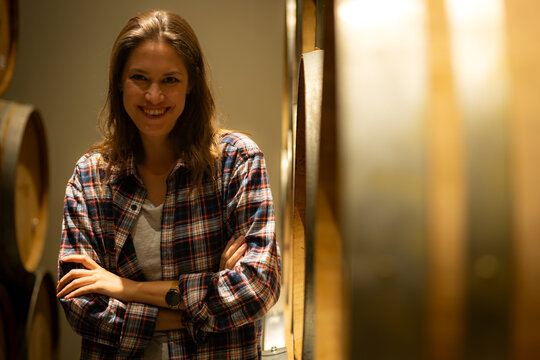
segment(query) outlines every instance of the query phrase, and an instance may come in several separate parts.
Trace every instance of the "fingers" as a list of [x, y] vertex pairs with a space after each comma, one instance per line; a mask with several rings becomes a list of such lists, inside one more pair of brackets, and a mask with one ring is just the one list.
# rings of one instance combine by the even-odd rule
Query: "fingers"
[[224, 250], [222, 255], [222, 259], [227, 259], [231, 257], [244, 242], [245, 238], [244, 236], [239, 236], [238, 238], [229, 240]]
[[70, 271], [64, 276], [60, 280], [57, 285], [57, 296], [69, 298], [71, 297], [88, 293], [88, 288], [85, 293], [83, 290], [85, 286], [94, 282], [95, 281], [92, 277], [94, 274], [93, 270], [100, 268], [96, 262], [87, 255], [81, 254], [75, 254], [66, 256], [59, 260], [62, 262], [77, 263], [84, 265], [85, 269], [74, 269]]
[[226, 245], [221, 256], [219, 270], [223, 270], [226, 268], [226, 264], [231, 257], [232, 256], [233, 256], [238, 249], [244, 242], [244, 236], [239, 236], [237, 239], [231, 238]]
[[235, 265], [243, 256], [247, 248], [247, 244], [243, 243], [226, 262], [225, 265], [225, 269], [233, 269]]
[[74, 269], [69, 272], [61, 278], [57, 285], [57, 291], [63, 288], [69, 283], [74, 280], [82, 277], [91, 275], [92, 274], [88, 271], [90, 270], [80, 269]]
[[247, 244], [245, 242], [245, 236], [239, 236], [238, 238], [229, 240], [222, 254], [220, 261], [220, 266], [219, 270], [233, 269], [235, 265], [243, 256], [247, 248]]
[[66, 299], [74, 298], [75, 297], [89, 294], [93, 293], [97, 293], [95, 292], [93, 284], [88, 284], [90, 285], [83, 286], [74, 290], [71, 292], [67, 292], [66, 294], [58, 295], [58, 298], [64, 297]]
[[57, 294], [58, 298], [64, 297], [67, 299], [92, 292], [95, 289], [91, 286], [95, 284], [95, 279], [91, 276], [84, 276], [86, 277], [77, 278], [73, 280], [63, 287]]
[[59, 260], [62, 262], [71, 262], [78, 263], [82, 265], [86, 268], [92, 270], [98, 268], [99, 266], [94, 260], [87, 255], [83, 254], [75, 254], [71, 255], [68, 255]]

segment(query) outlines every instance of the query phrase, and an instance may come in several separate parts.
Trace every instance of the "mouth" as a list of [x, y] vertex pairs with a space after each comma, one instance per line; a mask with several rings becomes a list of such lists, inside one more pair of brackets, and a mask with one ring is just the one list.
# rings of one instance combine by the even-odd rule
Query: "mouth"
[[162, 116], [170, 109], [169, 107], [155, 108], [149, 108], [139, 107], [140, 110], [147, 116], [153, 118], [158, 118]]

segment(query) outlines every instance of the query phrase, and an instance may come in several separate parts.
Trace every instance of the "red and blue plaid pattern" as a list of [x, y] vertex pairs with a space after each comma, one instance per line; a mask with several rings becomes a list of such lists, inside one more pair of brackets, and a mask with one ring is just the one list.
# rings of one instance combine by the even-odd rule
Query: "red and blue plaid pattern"
[[[220, 175], [215, 183], [208, 179], [195, 192], [189, 182], [190, 169], [188, 163], [179, 161], [167, 180], [167, 193], [163, 207], [161, 245], [162, 280], [178, 279], [181, 293], [187, 308], [183, 330], [168, 331], [168, 343], [170, 359], [258, 359], [261, 353], [262, 316], [279, 298], [281, 270], [279, 254], [275, 238], [273, 203], [263, 155], [255, 143], [243, 134], [227, 133], [221, 137], [222, 153], [218, 166]], [[87, 254], [104, 268], [123, 277], [139, 281], [145, 280], [136, 256], [130, 233], [146, 196], [146, 191], [136, 171], [133, 158], [123, 168], [113, 168], [109, 180], [105, 178], [106, 162], [99, 153], [88, 153], [79, 160], [66, 192], [61, 245], [59, 259], [70, 254]], [[68, 299], [60, 299], [68, 320], [76, 332], [82, 336], [81, 359], [139, 359], [153, 334], [158, 307], [139, 303], [127, 303], [98, 294]], [[244, 257], [233, 270], [218, 271], [221, 254], [228, 240], [237, 235], [244, 235], [248, 248]], [[58, 273], [59, 279], [76, 265], [59, 261]]]

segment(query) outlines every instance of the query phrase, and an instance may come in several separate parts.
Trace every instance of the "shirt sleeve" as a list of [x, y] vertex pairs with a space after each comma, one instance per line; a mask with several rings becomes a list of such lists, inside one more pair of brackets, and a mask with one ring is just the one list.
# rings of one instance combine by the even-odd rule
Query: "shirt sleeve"
[[236, 235], [244, 235], [248, 248], [244, 257], [232, 270], [221, 271], [217, 273], [187, 274], [181, 276], [179, 280], [180, 291], [187, 308], [184, 324], [196, 342], [201, 341], [207, 332], [219, 332], [242, 326], [261, 318], [277, 300], [280, 292], [281, 274], [280, 258], [275, 236], [274, 214], [273, 203], [263, 156], [260, 151], [243, 158], [236, 156], [235, 165], [223, 176], [226, 202], [226, 210], [232, 228]]
[[[158, 308], [140, 303], [125, 303], [116, 299], [97, 294], [90, 294], [69, 299], [59, 298], [69, 323], [78, 334], [94, 343], [117, 348], [120, 353], [134, 354], [142, 350], [153, 335]], [[102, 232], [96, 230], [97, 219], [96, 200], [87, 200], [81, 182], [81, 172], [78, 167], [68, 183], [64, 204], [64, 211], [58, 267], [58, 280], [77, 265], [62, 262], [63, 257], [73, 254], [86, 254], [107, 270], [112, 271], [107, 265], [103, 243], [96, 234]]]

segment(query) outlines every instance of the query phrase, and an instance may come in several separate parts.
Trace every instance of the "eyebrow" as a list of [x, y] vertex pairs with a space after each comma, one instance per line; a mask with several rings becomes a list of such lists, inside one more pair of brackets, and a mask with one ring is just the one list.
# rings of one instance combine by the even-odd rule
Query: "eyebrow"
[[[142, 69], [134, 68], [133, 68], [126, 70], [129, 72], [138, 72], [144, 74], [148, 74], [148, 72]], [[184, 75], [184, 73], [179, 71], [172, 71], [164, 74], [162, 76], [180, 75]]]

